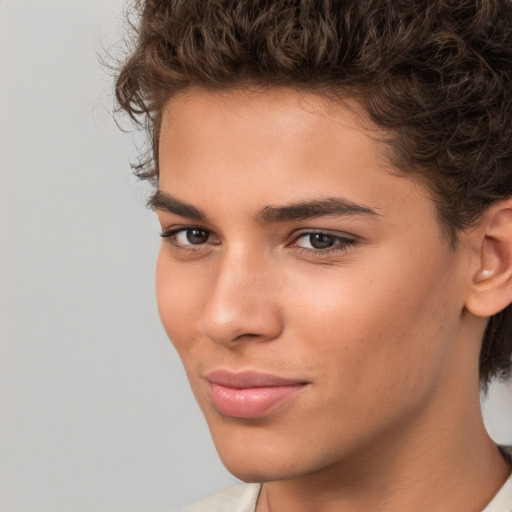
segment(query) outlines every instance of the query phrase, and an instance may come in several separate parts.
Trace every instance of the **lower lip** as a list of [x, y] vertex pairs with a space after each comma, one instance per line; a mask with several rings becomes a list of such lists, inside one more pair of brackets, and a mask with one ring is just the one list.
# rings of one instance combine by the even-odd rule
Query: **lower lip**
[[227, 387], [210, 382], [209, 387], [211, 396], [215, 406], [219, 412], [227, 416], [238, 418], [255, 418], [262, 417], [300, 392], [306, 386], [304, 384], [248, 388], [235, 388]]

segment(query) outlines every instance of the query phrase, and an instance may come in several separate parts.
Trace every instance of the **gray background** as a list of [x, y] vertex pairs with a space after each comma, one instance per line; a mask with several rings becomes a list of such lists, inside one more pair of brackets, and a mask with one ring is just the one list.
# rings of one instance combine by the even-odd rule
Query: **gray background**
[[[0, 220], [1, 224], [0, 467], [0, 511], [5, 512], [136, 512], [167, 512], [235, 481], [218, 461], [203, 420], [191, 394], [179, 362], [159, 323], [154, 299], [153, 271], [159, 240], [157, 222], [144, 207], [147, 189], [130, 176], [129, 162], [135, 155], [132, 137], [118, 131], [108, 112], [112, 104], [110, 79], [98, 63], [96, 52], [108, 47], [115, 55], [122, 18], [120, 0], [0, 0]], [[512, 386], [494, 387], [484, 410], [491, 435], [499, 442], [512, 444]]]

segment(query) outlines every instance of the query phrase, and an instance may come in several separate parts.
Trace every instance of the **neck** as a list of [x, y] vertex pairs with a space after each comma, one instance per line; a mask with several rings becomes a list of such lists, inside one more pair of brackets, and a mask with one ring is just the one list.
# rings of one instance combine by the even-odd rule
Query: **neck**
[[[443, 392], [429, 409], [423, 411], [420, 415], [379, 438], [378, 443], [358, 449], [357, 453], [334, 465], [311, 474], [287, 480], [271, 482], [264, 484], [256, 512], [340, 512], [366, 512], [373, 509], [382, 512], [408, 512], [420, 508], [432, 512], [444, 512], [448, 510], [472, 511], [483, 510], [510, 474], [510, 468], [486, 432], [480, 410], [478, 387], [477, 381], [472, 401], [462, 400], [456, 403], [446, 397], [462, 395]], [[467, 392], [469, 383], [458, 382], [459, 386]]]

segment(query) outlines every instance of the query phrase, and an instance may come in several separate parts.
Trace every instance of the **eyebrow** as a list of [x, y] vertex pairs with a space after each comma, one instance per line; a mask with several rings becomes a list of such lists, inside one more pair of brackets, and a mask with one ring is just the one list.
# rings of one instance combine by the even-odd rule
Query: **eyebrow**
[[298, 220], [305, 220], [327, 216], [380, 216], [377, 211], [367, 206], [358, 204], [344, 198], [338, 197], [328, 197], [312, 200], [308, 200], [294, 203], [282, 206], [266, 206], [261, 211], [256, 214], [255, 220], [265, 223], [271, 223]]
[[180, 201], [171, 195], [160, 190], [158, 190], [148, 199], [147, 206], [154, 210], [158, 210], [200, 221], [206, 221], [207, 219], [204, 213], [193, 205]]
[[[281, 206], [266, 206], [255, 214], [254, 221], [261, 223], [275, 223], [298, 220], [305, 220], [327, 216], [369, 216], [376, 217], [381, 216], [376, 210], [364, 205], [358, 204], [341, 197], [329, 197], [317, 199], [301, 201]], [[192, 205], [181, 201], [169, 194], [158, 189], [148, 200], [148, 206], [153, 209], [200, 221], [207, 221], [207, 217], [204, 212]]]

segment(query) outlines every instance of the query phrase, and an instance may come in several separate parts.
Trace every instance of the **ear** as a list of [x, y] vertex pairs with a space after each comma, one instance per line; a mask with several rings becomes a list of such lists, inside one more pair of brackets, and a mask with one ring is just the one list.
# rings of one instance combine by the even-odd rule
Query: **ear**
[[467, 310], [477, 316], [484, 317], [489, 317], [501, 311], [512, 302], [512, 198], [493, 205], [484, 213], [477, 227], [473, 233], [476, 238], [476, 247], [478, 251], [478, 269], [472, 277], [471, 289], [465, 305]]

